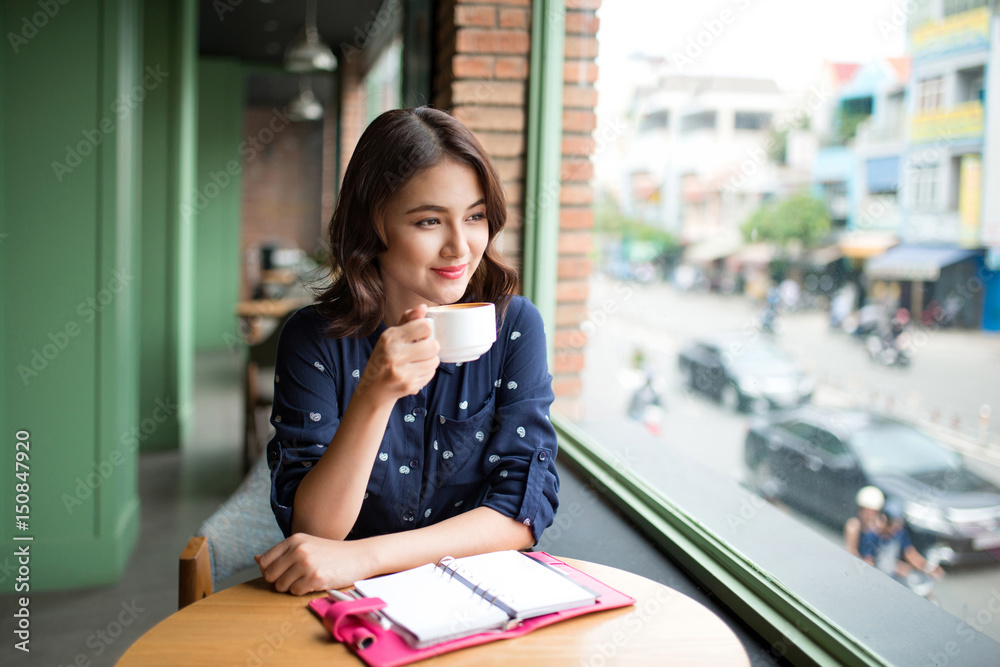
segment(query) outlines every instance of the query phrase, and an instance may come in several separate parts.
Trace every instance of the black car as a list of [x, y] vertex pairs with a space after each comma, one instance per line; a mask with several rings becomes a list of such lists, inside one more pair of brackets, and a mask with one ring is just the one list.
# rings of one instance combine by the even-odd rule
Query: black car
[[753, 425], [746, 436], [744, 456], [756, 490], [766, 496], [778, 498], [838, 528], [856, 511], [855, 494], [862, 486], [873, 485], [902, 502], [915, 547], [925, 553], [933, 547], [937, 558], [945, 564], [1000, 560], [1000, 489], [967, 469], [959, 455], [908, 423], [862, 410], [824, 409], [811, 406], [773, 414]]
[[814, 383], [801, 366], [789, 353], [767, 338], [734, 335], [712, 337], [691, 342], [679, 352], [678, 365], [686, 385], [721, 402], [727, 408], [737, 411], [764, 412], [771, 409], [793, 407], [811, 401]]

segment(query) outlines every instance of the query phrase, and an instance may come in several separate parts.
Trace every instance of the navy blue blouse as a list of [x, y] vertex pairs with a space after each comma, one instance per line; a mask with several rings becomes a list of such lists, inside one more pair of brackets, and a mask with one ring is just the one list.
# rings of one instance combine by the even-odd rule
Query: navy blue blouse
[[[360, 513], [347, 539], [356, 539], [431, 525], [479, 506], [489, 507], [530, 527], [536, 540], [553, 519], [557, 507], [556, 436], [548, 415], [553, 396], [546, 360], [546, 344], [542, 321], [536, 307], [524, 297], [512, 297], [495, 345], [477, 360], [465, 363], [442, 363], [431, 382], [417, 394], [397, 399], [369, 479]], [[291, 316], [279, 337], [271, 421], [277, 432], [266, 449], [272, 478], [271, 505], [284, 535], [290, 535], [293, 501], [298, 484], [324, 452], [333, 437], [384, 325], [368, 337], [335, 339], [324, 336], [325, 322], [312, 305]]]

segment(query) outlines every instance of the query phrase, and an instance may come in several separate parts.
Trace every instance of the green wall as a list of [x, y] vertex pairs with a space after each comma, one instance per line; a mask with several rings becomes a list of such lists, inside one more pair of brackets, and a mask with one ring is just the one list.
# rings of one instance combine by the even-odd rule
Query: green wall
[[243, 156], [239, 149], [243, 140], [244, 78], [242, 67], [237, 60], [202, 58], [199, 63], [198, 150], [196, 186], [191, 216], [195, 221], [195, 344], [197, 349], [222, 349], [232, 344], [232, 336], [238, 336], [237, 320], [233, 308], [239, 297], [242, 177]]
[[[5, 544], [14, 544], [12, 533], [31, 537], [30, 590], [112, 582], [122, 573], [138, 532], [137, 455], [122, 444], [121, 436], [137, 422], [139, 377], [137, 191], [139, 113], [127, 105], [134, 87], [141, 85], [140, 8], [134, 0], [110, 0], [58, 5], [58, 12], [39, 27], [23, 30], [23, 18], [37, 16], [39, 4], [26, 0], [3, 3], [2, 33], [18, 31], [28, 39], [4, 55], [0, 85], [2, 89], [2, 243], [0, 247], [0, 307], [2, 364], [0, 430], [7, 443], [5, 455], [13, 458], [13, 439], [18, 429], [30, 432], [28, 530], [15, 530], [11, 505], [18, 480], [6, 473], [0, 485], [8, 518], [0, 529]], [[10, 460], [2, 468], [13, 471]]]
[[[0, 482], [1, 505], [9, 518], [0, 528], [0, 539], [10, 546], [15, 536], [30, 536], [30, 591], [110, 584], [118, 580], [132, 554], [139, 528], [137, 461], [141, 445], [177, 446], [189, 423], [193, 332], [191, 311], [192, 231], [179, 212], [193, 190], [196, 141], [196, 0], [98, 0], [50, 5], [58, 10], [41, 21], [38, 0], [6, 0], [0, 4], [0, 33], [22, 35], [15, 48], [8, 42], [0, 55], [0, 342], [0, 430], [9, 444], [3, 469], [14, 473], [14, 440], [20, 429], [30, 433], [27, 531], [14, 527], [15, 483], [23, 483], [8, 473]], [[11, 591], [16, 581], [0, 556], [0, 590]]]
[[195, 106], [197, 95], [195, 1], [173, 2], [166, 0], [144, 0], [144, 69], [162, 79], [144, 100], [142, 119], [142, 259], [141, 312], [140, 432], [136, 434], [142, 451], [176, 449], [188, 437], [191, 421], [193, 346], [190, 264], [193, 223], [183, 213], [194, 190], [195, 174], [194, 146], [197, 132]]

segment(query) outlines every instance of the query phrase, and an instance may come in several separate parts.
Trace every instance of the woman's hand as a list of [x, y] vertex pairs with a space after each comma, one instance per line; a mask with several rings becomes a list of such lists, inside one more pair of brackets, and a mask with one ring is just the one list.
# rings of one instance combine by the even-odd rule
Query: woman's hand
[[300, 533], [296, 533], [273, 547], [262, 555], [254, 556], [266, 581], [273, 583], [277, 591], [303, 595], [310, 592], [344, 587], [373, 574], [370, 565], [373, 561], [363, 542], [331, 540]]
[[416, 308], [405, 311], [399, 325], [387, 328], [382, 334], [377, 343], [360, 379], [357, 391], [375, 392], [392, 401], [407, 395], [414, 395], [430, 382], [440, 362], [438, 355], [441, 346], [432, 337], [432, 325], [426, 317], [427, 305], [421, 305]]

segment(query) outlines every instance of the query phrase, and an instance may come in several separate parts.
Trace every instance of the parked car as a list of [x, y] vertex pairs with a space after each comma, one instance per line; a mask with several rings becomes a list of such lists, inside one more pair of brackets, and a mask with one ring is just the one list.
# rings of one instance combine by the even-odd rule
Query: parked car
[[773, 341], [760, 337], [733, 335], [694, 340], [679, 352], [678, 365], [686, 386], [718, 400], [729, 409], [739, 411], [765, 412], [770, 409], [793, 407], [810, 401], [815, 383], [805, 372], [800, 363]]
[[959, 455], [908, 423], [865, 411], [810, 406], [789, 411], [777, 412], [759, 420], [747, 432], [744, 454], [754, 487], [764, 495], [774, 497], [838, 528], [856, 512], [855, 495], [861, 487], [871, 485], [904, 503], [905, 517], [916, 547], [926, 555], [932, 548], [938, 561], [946, 564], [1000, 560], [1000, 489], [967, 468]]

